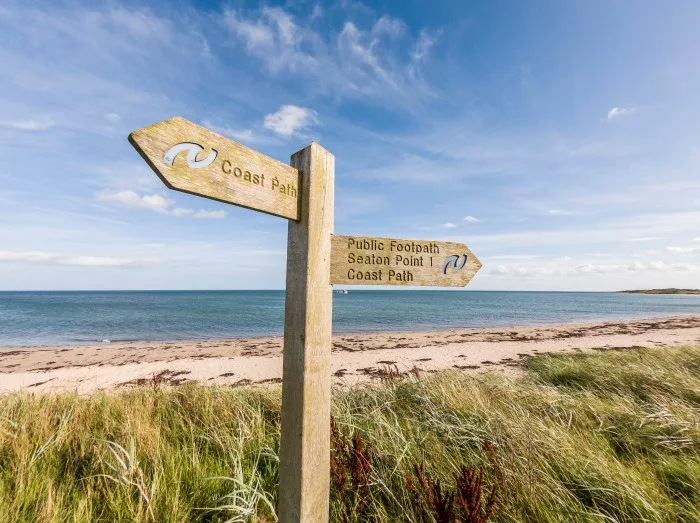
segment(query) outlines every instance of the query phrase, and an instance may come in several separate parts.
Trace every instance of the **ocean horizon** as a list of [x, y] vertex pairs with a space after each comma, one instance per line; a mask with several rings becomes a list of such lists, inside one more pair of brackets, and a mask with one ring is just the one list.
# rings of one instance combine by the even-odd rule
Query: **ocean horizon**
[[[270, 336], [281, 335], [284, 329], [284, 290], [178, 290], [152, 291], [0, 291], [0, 347], [85, 344], [133, 341], [162, 341]], [[351, 290], [346, 294], [334, 293], [333, 330], [335, 334], [346, 333], [430, 331], [469, 328], [555, 324], [668, 316], [700, 313], [700, 296], [624, 294], [612, 292], [419, 290]]]

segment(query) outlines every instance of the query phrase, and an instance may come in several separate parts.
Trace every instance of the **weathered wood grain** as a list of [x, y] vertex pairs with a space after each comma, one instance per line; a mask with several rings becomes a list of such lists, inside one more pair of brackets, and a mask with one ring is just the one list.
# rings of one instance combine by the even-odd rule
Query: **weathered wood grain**
[[332, 320], [332, 289], [329, 280], [334, 211], [334, 157], [315, 142], [292, 155], [292, 165], [300, 171], [302, 192], [301, 214], [299, 222], [289, 222], [287, 260], [283, 368], [280, 465], [279, 517], [280, 523], [325, 523], [329, 517], [330, 449], [330, 413], [331, 381], [330, 364]]
[[169, 188], [295, 220], [299, 220], [299, 201], [301, 195], [298, 170], [182, 118], [176, 117], [131, 133], [128, 140], [154, 171]]
[[464, 287], [482, 266], [466, 245], [459, 243], [432, 241], [348, 236], [332, 236], [331, 274], [330, 279], [332, 284], [428, 286]]

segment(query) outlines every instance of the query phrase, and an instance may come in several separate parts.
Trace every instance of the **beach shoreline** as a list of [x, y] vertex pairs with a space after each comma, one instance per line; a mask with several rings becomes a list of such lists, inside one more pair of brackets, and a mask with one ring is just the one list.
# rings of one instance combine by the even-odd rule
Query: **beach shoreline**
[[[543, 353], [638, 347], [656, 347], [700, 343], [700, 315], [673, 315], [675, 316], [565, 324], [462, 329], [414, 332], [382, 332], [333, 335], [332, 370], [336, 382], [350, 383], [375, 378], [387, 372], [431, 372], [446, 369], [480, 372], [486, 371], [519, 373], [523, 357]], [[265, 337], [145, 342], [120, 342], [85, 345], [0, 347], [0, 394], [24, 390], [28, 392], [57, 392], [74, 391], [84, 394], [100, 390], [120, 390], [130, 386], [154, 383], [177, 385], [193, 381], [205, 384], [232, 385], [281, 382], [282, 369], [282, 336]]]

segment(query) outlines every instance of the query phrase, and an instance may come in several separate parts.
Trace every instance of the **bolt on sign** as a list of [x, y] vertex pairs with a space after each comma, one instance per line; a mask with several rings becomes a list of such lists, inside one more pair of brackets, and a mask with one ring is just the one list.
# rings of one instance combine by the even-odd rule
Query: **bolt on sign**
[[345, 236], [333, 236], [331, 240], [332, 246], [330, 279], [332, 284], [386, 285], [434, 286], [464, 287], [473, 277], [482, 265], [465, 244], [448, 242]]
[[465, 286], [482, 265], [465, 245], [457, 243], [344, 236], [333, 236], [334, 204], [334, 156], [318, 144], [312, 143], [291, 156], [291, 167], [179, 117], [175, 117], [129, 134], [129, 141], [165, 184], [172, 189], [248, 208], [288, 219], [280, 460], [280, 477], [278, 514], [280, 522], [325, 523], [329, 519], [330, 441], [332, 284]]

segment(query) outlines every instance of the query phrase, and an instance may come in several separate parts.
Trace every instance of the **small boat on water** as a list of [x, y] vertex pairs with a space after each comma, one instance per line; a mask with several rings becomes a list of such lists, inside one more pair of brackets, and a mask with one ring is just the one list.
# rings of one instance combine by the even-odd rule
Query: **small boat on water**
[[335, 292], [339, 294], [349, 294], [349, 291], [347, 290], [336, 290]]

